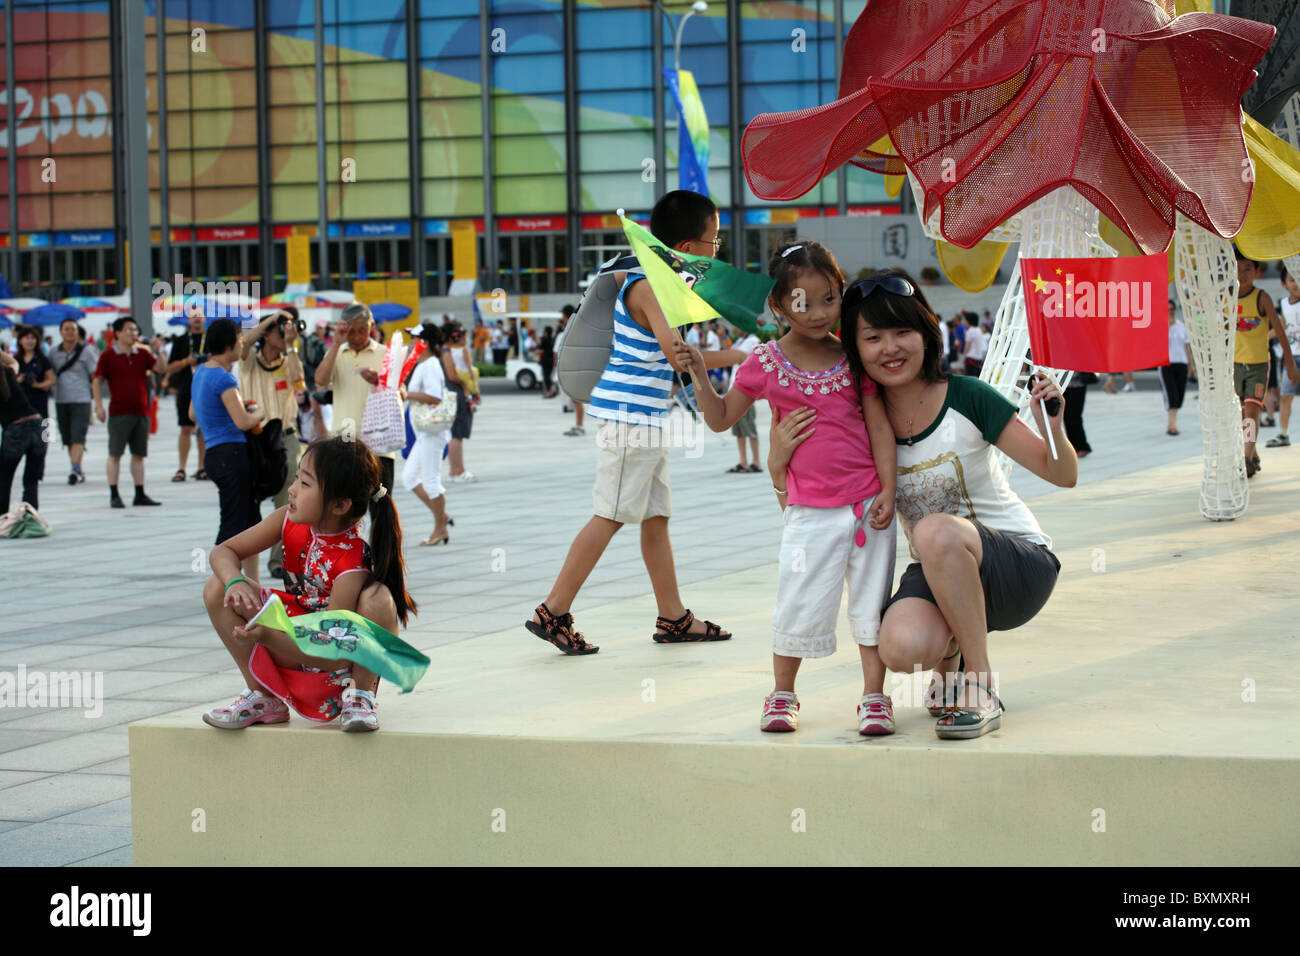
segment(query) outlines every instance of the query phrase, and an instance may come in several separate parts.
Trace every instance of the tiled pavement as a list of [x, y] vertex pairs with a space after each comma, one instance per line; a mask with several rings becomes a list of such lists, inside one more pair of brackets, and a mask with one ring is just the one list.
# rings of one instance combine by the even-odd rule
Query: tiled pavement
[[[0, 706], [0, 865], [130, 865], [130, 790], [127, 726], [133, 720], [233, 698], [242, 681], [207, 623], [200, 599], [204, 556], [217, 527], [215, 488], [208, 482], [167, 483], [178, 462], [171, 400], [164, 400], [160, 433], [151, 440], [148, 490], [165, 505], [158, 509], [109, 510], [103, 472], [105, 429], [97, 424], [91, 432], [87, 484], [73, 488], [64, 483], [66, 459], [58, 447], [49, 456], [41, 509], [56, 529], [46, 540], [0, 541], [0, 670], [93, 671], [103, 674], [102, 715], [86, 718], [80, 710]], [[408, 543], [409, 587], [422, 609], [406, 639], [422, 649], [493, 633], [520, 623], [547, 591], [575, 533], [589, 516], [595, 441], [561, 437], [573, 418], [561, 413], [561, 404], [493, 382], [467, 448], [468, 464], [482, 479], [474, 485], [449, 485], [449, 510], [457, 520], [449, 548], [418, 548], [409, 543], [427, 534], [433, 521], [410, 494], [398, 492]], [[773, 563], [780, 534], [774, 499], [765, 476], [723, 474], [737, 460], [734, 438], [705, 433], [698, 456], [673, 450], [674, 552], [686, 603], [708, 613], [706, 581], [723, 573]], [[1082, 464], [1082, 482], [1106, 478], [1199, 454], [1199, 431], [1192, 397], [1181, 419], [1182, 437], [1165, 437], [1160, 395], [1152, 373], [1140, 375], [1138, 393], [1112, 396], [1090, 388], [1085, 418], [1094, 454]], [[578, 608], [649, 592], [635, 530], [618, 535], [582, 593]], [[1017, 469], [1012, 483], [1029, 498], [1049, 491], [1050, 487]], [[1300, 451], [1265, 452], [1265, 467], [1300, 467]], [[759, 410], [765, 454], [767, 410]]]

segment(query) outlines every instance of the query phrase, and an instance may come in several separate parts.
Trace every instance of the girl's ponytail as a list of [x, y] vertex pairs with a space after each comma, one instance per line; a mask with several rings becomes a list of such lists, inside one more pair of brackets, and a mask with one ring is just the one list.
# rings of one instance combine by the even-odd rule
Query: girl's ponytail
[[369, 509], [371, 532], [371, 550], [374, 567], [374, 578], [387, 587], [393, 598], [399, 619], [405, 627], [408, 615], [417, 611], [417, 605], [405, 588], [405, 567], [402, 552], [402, 539], [400, 523], [395, 505], [390, 494], [385, 492], [378, 502], [372, 499]]

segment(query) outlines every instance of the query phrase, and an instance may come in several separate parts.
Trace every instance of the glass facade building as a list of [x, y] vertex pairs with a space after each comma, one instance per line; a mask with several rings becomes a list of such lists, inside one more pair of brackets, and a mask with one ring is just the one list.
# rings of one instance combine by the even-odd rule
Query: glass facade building
[[[690, 3], [624, 0], [7, 0], [1, 29], [11, 83], [1, 97], [0, 180], [6, 183], [0, 215], [0, 262], [14, 295], [96, 295], [122, 292], [124, 242], [122, 72], [118, 2], [144, 3], [153, 276], [258, 281], [269, 293], [286, 283], [286, 237], [310, 235], [313, 279], [318, 288], [348, 288], [355, 278], [419, 278], [423, 295], [445, 295], [452, 275], [452, 232], [471, 224], [477, 234], [479, 286], [525, 293], [575, 291], [581, 278], [624, 242], [613, 213], [648, 214], [657, 196], [677, 185], [677, 111], [659, 71], [673, 65], [675, 32]], [[807, 107], [834, 99], [839, 49], [864, 0], [714, 0], [682, 29], [680, 65], [694, 74], [708, 121], [710, 193], [722, 211], [725, 258], [757, 268], [800, 216], [866, 215], [899, 209], [879, 178], [853, 168], [830, 177], [792, 206], [762, 202], [749, 191], [734, 148], [747, 122], [759, 113]]]

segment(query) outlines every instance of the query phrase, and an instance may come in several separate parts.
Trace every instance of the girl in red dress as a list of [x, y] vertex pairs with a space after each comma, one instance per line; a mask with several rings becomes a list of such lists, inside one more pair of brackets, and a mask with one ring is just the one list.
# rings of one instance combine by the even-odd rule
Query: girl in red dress
[[[241, 729], [256, 723], [281, 723], [289, 720], [289, 708], [314, 721], [328, 721], [341, 714], [343, 731], [372, 731], [379, 725], [375, 695], [379, 678], [357, 663], [307, 656], [281, 631], [248, 623], [272, 595], [278, 596], [291, 616], [327, 610], [351, 610], [394, 633], [417, 607], [405, 588], [400, 523], [388, 489], [382, 485], [380, 463], [363, 443], [338, 437], [310, 445], [300, 462], [296, 479], [288, 493], [289, 503], [253, 527], [217, 545], [209, 558], [214, 573], [205, 586], [205, 602], [213, 625], [245, 677], [246, 689], [231, 705], [207, 711], [203, 721], [221, 729]], [[241, 562], [273, 546], [283, 540], [287, 586], [285, 590], [259, 589], [239, 575]], [[369, 544], [360, 536], [358, 525], [368, 511], [372, 538]]]

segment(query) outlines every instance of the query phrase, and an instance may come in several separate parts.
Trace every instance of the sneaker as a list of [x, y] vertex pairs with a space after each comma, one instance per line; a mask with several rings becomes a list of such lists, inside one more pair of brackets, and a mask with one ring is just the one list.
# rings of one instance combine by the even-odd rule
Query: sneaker
[[1270, 448], [1281, 447], [1290, 447], [1289, 436], [1285, 433], [1280, 433], [1275, 438], [1271, 439], [1266, 443], [1266, 447]]
[[367, 732], [379, 729], [379, 721], [375, 697], [372, 692], [349, 687], [342, 692], [341, 729], [345, 732]]
[[160, 506], [162, 503], [152, 499], [146, 494], [137, 494], [133, 500], [133, 506]]
[[468, 483], [476, 481], [477, 477], [473, 472], [466, 471], [459, 475], [449, 477], [449, 481], [456, 483]]
[[78, 475], [74, 472], [69, 474], [67, 482], [70, 486], [78, 484]]
[[251, 691], [246, 688], [230, 706], [211, 709], [203, 715], [203, 721], [209, 725], [221, 729], [242, 729], [257, 723], [275, 724], [289, 721], [290, 717], [287, 705], [282, 701], [261, 691]]
[[794, 732], [797, 728], [797, 714], [799, 703], [794, 693], [775, 691], [765, 699], [764, 708], [760, 721], [760, 730], [766, 732]]
[[584, 436], [585, 434], [585, 429], [580, 426], [573, 426], [562, 434], [565, 436], [573, 437]]
[[864, 736], [891, 735], [896, 731], [892, 711], [892, 700], [882, 693], [872, 693], [862, 697], [857, 709], [859, 729], [859, 734]]
[[110, 506], [116, 509], [125, 508], [124, 500], [118, 495], [112, 495], [110, 499]]
[[1135, 392], [1135, 384], [1131, 382], [1127, 382], [1120, 390], [1122, 392]]

